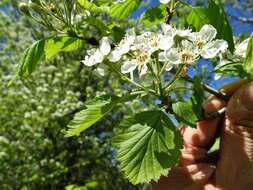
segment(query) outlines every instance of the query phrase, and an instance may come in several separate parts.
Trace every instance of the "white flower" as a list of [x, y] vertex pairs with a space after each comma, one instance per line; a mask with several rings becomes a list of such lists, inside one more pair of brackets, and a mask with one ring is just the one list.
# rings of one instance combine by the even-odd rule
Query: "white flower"
[[224, 40], [214, 40], [217, 34], [217, 32], [215, 28], [211, 25], [204, 25], [199, 32], [195, 32], [190, 34], [189, 39], [192, 40], [196, 47], [199, 49], [200, 53], [200, 54], [203, 58], [208, 59], [216, 57], [219, 53], [224, 52], [228, 47], [228, 45], [226, 41]]
[[136, 36], [134, 35], [129, 35], [127, 36], [122, 40], [121, 41], [111, 53], [109, 54], [108, 59], [112, 62], [116, 62], [120, 60], [123, 55], [129, 52], [131, 47], [135, 40]]
[[236, 45], [234, 54], [243, 58], [247, 57], [246, 56], [247, 49], [249, 40], [249, 38], [243, 41], [239, 44]]
[[[168, 62], [172, 64], [192, 64], [198, 60], [199, 56], [199, 54], [197, 50], [194, 46], [194, 44], [186, 40], [184, 40], [181, 42], [181, 46], [177, 48], [172, 48], [163, 52], [162, 51], [159, 55], [159, 61], [164, 62]], [[168, 69], [172, 68], [170, 67], [172, 66], [168, 64]]]
[[105, 56], [109, 54], [111, 50], [111, 45], [110, 47], [109, 39], [107, 37], [103, 37], [100, 41], [100, 45], [98, 49], [93, 48], [93, 49], [87, 51], [87, 54], [89, 55], [86, 55], [84, 60], [80, 61], [85, 65], [88, 66], [92, 66], [102, 62], [103, 61]]
[[160, 0], [160, 3], [165, 4], [167, 4], [171, 1], [169, 0]]
[[149, 63], [151, 59], [151, 52], [145, 51], [136, 51], [133, 59], [127, 60], [125, 61], [121, 67], [121, 72], [124, 74], [133, 72], [137, 67], [140, 76], [141, 76], [147, 73], [148, 70], [147, 63]]

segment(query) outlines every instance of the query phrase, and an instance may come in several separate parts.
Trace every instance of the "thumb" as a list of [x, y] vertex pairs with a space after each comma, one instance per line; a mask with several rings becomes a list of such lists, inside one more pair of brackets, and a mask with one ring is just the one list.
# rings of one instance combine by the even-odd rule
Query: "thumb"
[[252, 82], [243, 86], [233, 94], [227, 106], [227, 111], [222, 130], [221, 137], [220, 158], [217, 164], [217, 168], [215, 176], [216, 180], [216, 186], [222, 189], [236, 190], [241, 189], [247, 190], [253, 189], [253, 122], [253, 84]]

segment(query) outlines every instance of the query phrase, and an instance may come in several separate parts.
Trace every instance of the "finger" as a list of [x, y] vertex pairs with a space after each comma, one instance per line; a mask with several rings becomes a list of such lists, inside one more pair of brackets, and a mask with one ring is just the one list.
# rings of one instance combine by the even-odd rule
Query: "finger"
[[158, 183], [154, 183], [153, 185], [153, 189], [156, 190], [164, 189], [173, 190], [186, 189], [188, 190], [193, 189], [191, 190], [201, 189], [198, 187], [204, 186], [208, 181], [214, 172], [216, 167], [210, 164], [195, 164], [184, 167], [180, 167], [172, 168], [172, 169], [167, 177], [162, 177], [159, 181]]
[[[224, 123], [224, 128], [222, 129], [221, 140], [220, 158], [217, 164], [217, 168], [216, 177], [217, 186], [223, 189], [246, 189], [253, 189], [253, 125], [253, 83], [248, 83], [235, 92], [228, 103], [225, 122]], [[241, 183], [232, 183], [236, 181]]]

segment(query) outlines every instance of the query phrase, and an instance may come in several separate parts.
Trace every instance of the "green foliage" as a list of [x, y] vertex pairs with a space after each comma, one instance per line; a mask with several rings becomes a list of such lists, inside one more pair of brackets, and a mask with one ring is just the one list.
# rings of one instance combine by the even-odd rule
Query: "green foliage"
[[20, 76], [30, 74], [34, 71], [37, 65], [40, 61], [44, 55], [45, 40], [42, 40], [35, 42], [32, 46], [27, 49], [24, 55], [23, 60], [20, 66], [19, 70], [19, 74]]
[[196, 127], [196, 122], [198, 119], [195, 114], [193, 110], [193, 106], [191, 101], [186, 101], [188, 102], [177, 102], [173, 104], [173, 113], [176, 117], [178, 121], [179, 121], [183, 124], [188, 125], [186, 126]]
[[76, 135], [78, 135], [83, 131], [87, 129], [101, 119], [113, 108], [114, 104], [111, 100], [110, 97], [109, 99], [103, 100], [104, 99], [99, 99], [96, 101], [91, 101], [93, 102], [89, 104], [86, 104], [86, 109], [76, 114], [73, 120], [68, 124], [69, 129], [67, 132], [66, 136], [69, 137]]
[[80, 39], [66, 36], [61, 36], [63, 37], [55, 37], [46, 39], [45, 42], [44, 51], [45, 57], [47, 60], [52, 58], [61, 52], [65, 52], [76, 51], [82, 49], [84, 46], [85, 41]]
[[157, 181], [161, 175], [167, 175], [170, 168], [176, 164], [177, 164], [182, 144], [179, 132], [178, 131], [171, 120], [164, 112], [160, 111], [147, 111], [134, 115], [134, 116], [123, 121], [113, 140], [115, 145], [118, 149], [118, 158], [121, 163], [121, 168], [125, 173], [129, 180], [134, 184], [149, 182], [153, 180]]
[[221, 3], [217, 3], [213, 0], [209, 0], [209, 4], [207, 8], [198, 7], [194, 7], [192, 8], [192, 12], [188, 15], [187, 20], [188, 25], [193, 26], [196, 30], [200, 30], [201, 27], [205, 24], [210, 24], [214, 26], [217, 30], [217, 38], [226, 40], [228, 42], [229, 46], [229, 50], [234, 53], [234, 46], [233, 35], [231, 27], [226, 14], [223, 7]]
[[245, 62], [243, 65], [245, 71], [248, 75], [250, 79], [253, 79], [253, 34], [250, 38], [247, 49], [246, 57]]
[[113, 17], [119, 19], [125, 19], [129, 17], [133, 12], [134, 11], [138, 8], [141, 2], [140, 0], [125, 0], [124, 2], [118, 3], [113, 4], [110, 9], [109, 14]]
[[154, 7], [150, 9], [145, 12], [142, 18], [142, 22], [146, 25], [148, 26], [153, 25], [159, 24], [165, 21], [166, 15], [167, 15], [166, 6], [162, 4], [161, 5]]
[[90, 11], [95, 12], [101, 12], [102, 11], [96, 4], [91, 2], [88, 0], [78, 0], [78, 2], [82, 7], [83, 8]]
[[42, 58], [50, 59], [52, 58], [59, 53], [63, 51], [65, 52], [74, 51], [75, 51], [82, 48], [83, 46], [84, 41], [76, 38], [66, 37], [68, 36], [64, 36], [62, 37], [58, 37], [48, 38], [35, 42], [32, 46], [27, 49], [25, 53], [21, 64], [20, 65], [19, 71], [19, 75], [22, 76], [30, 74], [34, 71], [36, 67], [40, 62]]

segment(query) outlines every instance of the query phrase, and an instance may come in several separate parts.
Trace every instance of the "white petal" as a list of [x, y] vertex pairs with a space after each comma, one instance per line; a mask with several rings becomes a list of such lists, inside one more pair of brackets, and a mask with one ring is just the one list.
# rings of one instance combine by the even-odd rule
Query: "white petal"
[[146, 64], [145, 64], [141, 66], [140, 69], [139, 73], [140, 77], [146, 74], [148, 70], [148, 68]]
[[216, 27], [215, 29], [212, 25], [204, 25], [199, 32], [200, 38], [205, 41], [208, 42], [212, 40], [216, 37], [217, 33]]
[[110, 53], [111, 49], [111, 45], [110, 45], [108, 37], [103, 37], [100, 42], [100, 47], [99, 48], [102, 54], [104, 55], [108, 55]]
[[105, 70], [102, 68], [97, 68], [96, 71], [102, 76], [106, 75], [105, 74]]
[[163, 23], [162, 25], [161, 23], [161, 26], [163, 34], [168, 35], [172, 35], [175, 31], [175, 30], [171, 25]]
[[180, 64], [180, 62], [179, 53], [177, 48], [174, 48], [170, 49], [170, 50], [166, 52], [166, 56], [168, 61], [173, 64]]
[[125, 61], [121, 67], [121, 72], [125, 74], [128, 73], [129, 73], [135, 70], [137, 66], [137, 64], [136, 60], [127, 60], [129, 61]]
[[160, 52], [158, 56], [158, 60], [161, 62], [165, 62], [169, 60], [168, 59], [166, 55], [166, 52], [162, 51], [164, 52]]
[[183, 37], [187, 37], [191, 34], [192, 30], [190, 29], [187, 29], [183, 30], [176, 30], [176, 35]]
[[104, 57], [104, 56], [100, 50], [97, 50], [93, 56], [91, 56], [91, 59], [94, 59], [96, 63], [101, 63], [103, 61]]
[[189, 49], [187, 50], [194, 49], [195, 49], [194, 46], [195, 45], [191, 42], [187, 40], [184, 40], [181, 42], [183, 49]]
[[159, 48], [159, 49], [163, 50], [167, 50], [171, 48], [172, 47], [174, 42], [173, 40], [174, 39], [168, 36], [164, 36], [160, 37], [158, 44]]
[[248, 46], [249, 38], [245, 40], [235, 47], [235, 55], [243, 57], [246, 57], [247, 48]]
[[87, 66], [89, 66], [89, 67], [97, 64], [97, 63], [94, 58], [95, 57], [90, 56], [92, 57], [86, 56], [85, 55], [85, 59], [80, 62]]
[[111, 52], [108, 57], [109, 61], [114, 62], [116, 62], [120, 60], [122, 56], [121, 52], [117, 51], [119, 50], [115, 50]]
[[203, 48], [201, 52], [201, 56], [206, 59], [214, 58], [215, 57], [220, 53], [225, 51], [228, 47], [228, 43], [226, 41], [222, 40], [216, 40], [211, 42], [210, 42], [206, 44]]
[[160, 3], [165, 4], [167, 4], [171, 1], [169, 0], [160, 0]]

